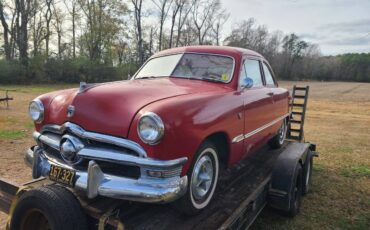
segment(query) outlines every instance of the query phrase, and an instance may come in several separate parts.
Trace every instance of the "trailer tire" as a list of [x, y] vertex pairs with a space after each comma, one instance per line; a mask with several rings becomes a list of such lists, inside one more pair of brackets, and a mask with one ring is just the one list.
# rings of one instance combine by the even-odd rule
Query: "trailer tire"
[[57, 185], [49, 185], [29, 190], [23, 194], [22, 194], [15, 208], [11, 218], [10, 229], [15, 230], [50, 229], [55, 230], [87, 230], [87, 226], [86, 217], [82, 210], [79, 202], [75, 196], [67, 189]]
[[301, 205], [302, 191], [302, 186], [303, 182], [302, 179], [303, 175], [301, 163], [297, 163], [297, 166], [294, 173], [293, 178], [293, 182], [291, 188], [289, 192], [289, 209], [282, 214], [284, 214], [289, 217], [293, 217], [297, 215], [299, 211]]
[[302, 195], [306, 195], [309, 191], [310, 190], [312, 173], [313, 161], [313, 155], [311, 151], [309, 150], [307, 154], [306, 160], [304, 165], [303, 166], [303, 180], [302, 191]]

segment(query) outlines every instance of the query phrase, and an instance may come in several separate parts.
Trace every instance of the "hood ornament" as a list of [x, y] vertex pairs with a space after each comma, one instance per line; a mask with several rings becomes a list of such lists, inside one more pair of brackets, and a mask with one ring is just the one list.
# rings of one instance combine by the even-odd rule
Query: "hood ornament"
[[91, 83], [89, 84], [85, 82], [80, 82], [79, 91], [79, 93], [82, 93], [87, 90], [97, 85], [96, 83]]
[[70, 118], [74, 115], [75, 109], [76, 108], [72, 105], [69, 105], [67, 109], [67, 117]]

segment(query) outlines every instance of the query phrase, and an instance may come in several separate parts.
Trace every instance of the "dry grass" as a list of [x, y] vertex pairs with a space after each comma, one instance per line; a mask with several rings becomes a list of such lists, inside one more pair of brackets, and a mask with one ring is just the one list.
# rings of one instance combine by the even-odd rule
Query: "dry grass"
[[[305, 132], [306, 140], [317, 144], [318, 150], [321, 154], [319, 158], [315, 158], [312, 192], [304, 198], [300, 215], [293, 219], [288, 219], [277, 214], [270, 209], [266, 209], [258, 219], [253, 227], [255, 229], [370, 229], [370, 84], [359, 83], [317, 82], [299, 83], [299, 85], [310, 85], [310, 97], [306, 119]], [[30, 137], [33, 127], [27, 115], [28, 102], [39, 94], [57, 89], [71, 87], [66, 85], [57, 85], [55, 86], [27, 86], [5, 87], [18, 90], [10, 94], [16, 99], [10, 103], [10, 109], [6, 110], [4, 106], [0, 104], [0, 143], [1, 147], [0, 156], [0, 176], [20, 183], [29, 180], [31, 172], [23, 163], [23, 151], [34, 142]], [[0, 228], [3, 229], [6, 216], [0, 213]], [[291, 89], [294, 82], [281, 82], [281, 86]]]

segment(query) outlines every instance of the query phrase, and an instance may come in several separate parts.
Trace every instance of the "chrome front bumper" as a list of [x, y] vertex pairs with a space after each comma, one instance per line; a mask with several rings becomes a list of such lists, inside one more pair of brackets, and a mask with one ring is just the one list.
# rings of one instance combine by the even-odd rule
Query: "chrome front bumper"
[[[76, 173], [76, 180], [74, 185], [74, 189], [82, 191], [86, 193], [87, 197], [93, 198], [99, 195], [112, 198], [151, 203], [163, 203], [173, 201], [180, 197], [186, 192], [188, 181], [187, 176], [180, 177], [180, 175], [183, 164], [187, 161], [187, 158], [183, 158], [165, 161], [152, 159], [147, 157], [134, 156], [104, 149], [86, 147], [80, 150], [78, 154], [85, 160], [89, 162], [86, 170], [80, 170], [60, 159], [54, 158], [47, 154], [42, 147], [42, 134], [36, 133], [34, 136], [39, 145], [28, 149], [25, 155], [25, 162], [32, 167], [32, 172], [33, 178], [48, 177], [51, 165], [55, 165], [69, 169], [73, 169]], [[128, 165], [140, 167], [140, 177], [136, 179], [104, 173], [99, 165], [99, 161], [111, 162], [117, 165]], [[154, 173], [149, 175], [149, 171]]]

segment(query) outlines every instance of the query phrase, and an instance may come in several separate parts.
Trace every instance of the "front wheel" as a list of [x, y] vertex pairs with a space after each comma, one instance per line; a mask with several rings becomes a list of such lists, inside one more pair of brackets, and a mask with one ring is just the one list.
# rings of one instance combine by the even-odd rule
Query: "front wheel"
[[202, 144], [194, 158], [193, 162], [189, 169], [187, 174], [189, 179], [189, 183], [186, 194], [183, 197], [176, 201], [174, 205], [177, 210], [187, 215], [194, 215], [207, 206], [210, 202], [214, 194], [215, 189], [217, 184], [219, 169], [218, 154], [217, 149], [213, 143], [207, 141]]

